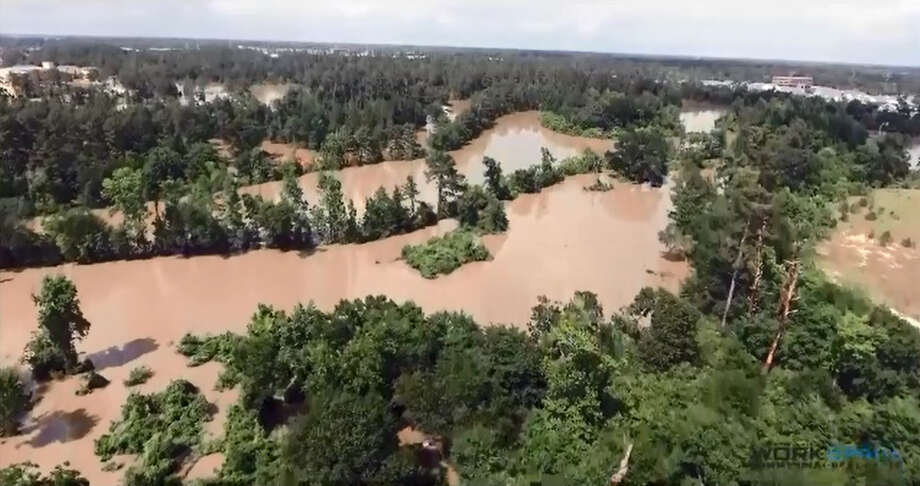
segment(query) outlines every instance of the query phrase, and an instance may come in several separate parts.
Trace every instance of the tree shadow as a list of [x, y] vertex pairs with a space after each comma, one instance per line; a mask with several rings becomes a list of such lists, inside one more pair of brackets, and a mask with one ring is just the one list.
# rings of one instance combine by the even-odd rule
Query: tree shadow
[[113, 346], [101, 351], [88, 355], [87, 358], [91, 360], [96, 370], [102, 370], [107, 368], [121, 366], [138, 358], [143, 355], [157, 350], [159, 347], [158, 343], [153, 338], [141, 338], [132, 340], [120, 346]]
[[70, 412], [56, 411], [44, 414], [36, 418], [34, 423], [23, 429], [22, 433], [26, 435], [38, 430], [38, 432], [34, 437], [22, 443], [18, 447], [27, 444], [36, 448], [42, 447], [54, 442], [64, 443], [83, 438], [90, 432], [99, 421], [98, 416], [88, 415], [84, 407]]

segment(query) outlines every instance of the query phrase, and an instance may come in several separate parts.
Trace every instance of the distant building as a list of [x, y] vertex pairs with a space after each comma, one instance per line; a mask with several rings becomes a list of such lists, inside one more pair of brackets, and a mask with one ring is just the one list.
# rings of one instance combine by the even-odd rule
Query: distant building
[[812, 76], [772, 76], [772, 84], [778, 86], [807, 88], [813, 86], [814, 82]]
[[41, 64], [43, 70], [47, 70], [54, 69], [56, 65], [55, 64], [54, 62], [50, 61], [43, 61]]

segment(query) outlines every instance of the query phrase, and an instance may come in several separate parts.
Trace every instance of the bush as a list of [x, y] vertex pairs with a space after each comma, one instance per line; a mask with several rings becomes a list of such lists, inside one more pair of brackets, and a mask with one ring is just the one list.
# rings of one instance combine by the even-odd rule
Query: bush
[[507, 230], [508, 222], [505, 212], [503, 203], [492, 193], [477, 185], [470, 188], [458, 199], [457, 204], [458, 219], [463, 226], [475, 229], [484, 233], [497, 233]]
[[588, 186], [583, 187], [583, 190], [593, 192], [605, 192], [610, 190], [615, 187], [611, 184], [603, 182], [600, 178], [597, 178], [595, 182]]
[[175, 380], [163, 392], [146, 395], [135, 393], [130, 394], [122, 408], [121, 420], [112, 422], [108, 432], [95, 441], [95, 453], [103, 461], [107, 461], [117, 454], [140, 454], [139, 464], [129, 469], [126, 475], [126, 484], [163, 484], [168, 476], [176, 467], [178, 454], [199, 444], [201, 440], [202, 424], [210, 419], [210, 406], [194, 385], [184, 380]]
[[139, 366], [134, 368], [130, 371], [129, 376], [123, 383], [127, 387], [135, 386], [147, 382], [149, 378], [153, 376], [153, 372], [148, 366]]
[[868, 199], [865, 197], [863, 197], [859, 199], [858, 204], [861, 207], [867, 207], [869, 203], [868, 204]]
[[[78, 471], [70, 469], [66, 469], [60, 465], [55, 467], [47, 476], [42, 476], [37, 465], [33, 463], [27, 462], [28, 463], [15, 464], [0, 470], [0, 485], [9, 486], [89, 486], [90, 484], [86, 479], [82, 477]], [[64, 466], [68, 466], [66, 462]]]
[[0, 368], [0, 437], [17, 434], [19, 425], [18, 418], [27, 409], [29, 401], [29, 396], [26, 392], [25, 387], [20, 378], [17, 372], [14, 368]]
[[590, 149], [585, 149], [580, 156], [569, 157], [562, 160], [559, 164], [559, 170], [566, 176], [595, 172], [600, 172], [603, 168], [605, 162], [604, 159]]
[[22, 359], [22, 363], [26, 364], [30, 367], [33, 378], [39, 381], [43, 381], [49, 379], [53, 373], [63, 373], [66, 368], [66, 358], [42, 331], [33, 332], [31, 340], [26, 345]]
[[106, 387], [110, 382], [109, 380], [100, 374], [94, 371], [90, 371], [82, 376], [82, 383], [80, 387], [76, 392], [76, 395], [80, 396], [90, 394], [94, 389]]
[[877, 220], [877, 215], [874, 211], [870, 211], [870, 212], [866, 214], [865, 219], [869, 221], [873, 221]]
[[466, 230], [457, 230], [440, 237], [435, 237], [420, 245], [408, 245], [402, 248], [402, 257], [408, 264], [420, 272], [423, 277], [430, 279], [434, 278], [439, 274], [448, 274], [465, 263], [476, 261], [483, 261], [490, 258], [489, 252], [482, 244], [477, 241], [474, 234]]
[[901, 242], [902, 247], [911, 248], [915, 247], [915, 242], [909, 237], [905, 237]]
[[177, 352], [189, 358], [189, 367], [195, 367], [215, 359], [223, 363], [230, 355], [240, 337], [228, 332], [217, 336], [207, 336], [201, 337], [188, 333], [182, 337], [177, 347]]
[[886, 246], [890, 244], [893, 239], [890, 231], [886, 231], [882, 233], [879, 240], [879, 244], [882, 246]]

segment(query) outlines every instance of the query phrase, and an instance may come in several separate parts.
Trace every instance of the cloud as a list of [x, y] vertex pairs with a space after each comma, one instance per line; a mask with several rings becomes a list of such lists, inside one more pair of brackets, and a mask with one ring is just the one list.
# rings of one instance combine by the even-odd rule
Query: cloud
[[426, 0], [347, 0], [325, 1], [281, 0], [81, 0], [0, 0], [0, 32], [21, 33], [232, 38], [283, 40], [508, 47], [702, 56], [775, 58], [920, 65], [920, 3], [914, 0], [766, 0], [747, 2], [732, 0], [649, 0], [637, 1], [615, 0]]

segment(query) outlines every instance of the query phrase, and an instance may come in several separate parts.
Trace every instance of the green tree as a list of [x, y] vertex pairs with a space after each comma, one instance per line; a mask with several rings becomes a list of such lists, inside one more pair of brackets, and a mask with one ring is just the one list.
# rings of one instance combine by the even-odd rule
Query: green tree
[[128, 234], [137, 242], [141, 242], [144, 238], [144, 234], [146, 230], [146, 208], [143, 196], [143, 175], [141, 171], [126, 166], [115, 170], [111, 177], [103, 180], [102, 184], [103, 188], [102, 195], [114, 205], [113, 213], [116, 208], [124, 217], [124, 227]]
[[21, 380], [17, 372], [14, 368], [0, 368], [0, 437], [17, 434], [19, 426], [19, 417], [28, 408], [29, 397]]
[[610, 167], [630, 180], [639, 183], [647, 182], [654, 186], [661, 186], [667, 173], [667, 166], [671, 151], [671, 147], [663, 131], [656, 127], [645, 127], [641, 128], [624, 130], [617, 140], [617, 147], [615, 151], [607, 153], [607, 157]]
[[[77, 290], [72, 281], [61, 275], [55, 276], [48, 275], [43, 278], [40, 293], [31, 297], [38, 308], [39, 335], [46, 337], [51, 344], [63, 358], [67, 370], [75, 367], [77, 363], [77, 354], [74, 341], [84, 339], [90, 328], [90, 322], [83, 316], [77, 294]], [[34, 341], [40, 336], [33, 336]]]
[[639, 295], [647, 295], [651, 299], [636, 299], [633, 308], [636, 316], [650, 317], [650, 326], [643, 331], [638, 344], [641, 359], [650, 367], [657, 370], [666, 370], [680, 363], [696, 364], [699, 356], [699, 347], [696, 340], [697, 324], [700, 318], [699, 312], [691, 305], [663, 289], [652, 290], [647, 288]]
[[347, 226], [348, 213], [345, 205], [341, 182], [334, 176], [324, 173], [320, 175], [318, 184], [321, 194], [320, 203], [315, 207], [313, 220], [317, 230], [323, 241], [329, 243], [344, 243]]
[[143, 180], [143, 196], [145, 200], [153, 200], [155, 204], [155, 215], [158, 215], [158, 202], [162, 196], [161, 187], [166, 180], [182, 180], [185, 172], [183, 161], [181, 155], [171, 148], [161, 146], [150, 151], [147, 156], [142, 170]]
[[356, 395], [328, 390], [321, 393], [312, 400], [306, 413], [293, 422], [282, 447], [281, 462], [282, 483], [294, 485], [337, 485], [374, 484], [374, 480], [381, 472], [387, 460], [397, 449], [396, 431], [397, 424], [385, 400], [375, 393]]
[[417, 199], [419, 192], [415, 179], [411, 176], [407, 176], [406, 182], [403, 186], [403, 192], [406, 198], [409, 203], [409, 208], [410, 214], [414, 216], [416, 213], [416, 207]]
[[456, 213], [455, 201], [462, 193], [466, 185], [465, 177], [458, 172], [453, 158], [447, 153], [439, 150], [431, 150], [425, 160], [426, 164], [425, 176], [427, 181], [435, 181], [438, 201], [437, 212], [440, 217], [448, 217]]
[[485, 173], [486, 185], [491, 192], [500, 200], [507, 200], [511, 199], [511, 195], [503, 178], [501, 164], [493, 158], [487, 156], [483, 158], [483, 163], [486, 168]]

